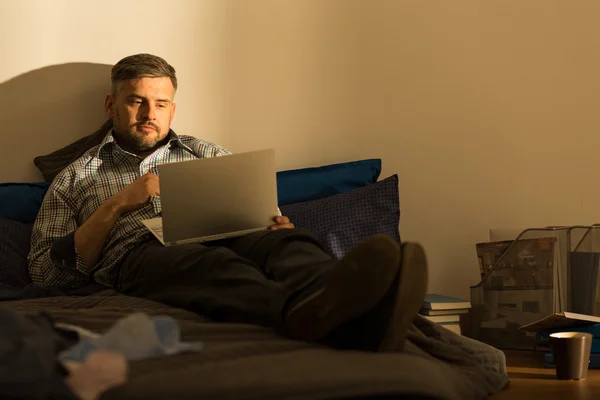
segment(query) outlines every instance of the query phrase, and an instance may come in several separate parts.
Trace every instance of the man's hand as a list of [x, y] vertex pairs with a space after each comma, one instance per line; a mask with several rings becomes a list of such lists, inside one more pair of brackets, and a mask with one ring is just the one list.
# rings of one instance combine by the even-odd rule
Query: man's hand
[[277, 216], [274, 218], [275, 224], [270, 227], [271, 230], [286, 229], [291, 229], [295, 227], [293, 223], [291, 223], [288, 217], [282, 216]]
[[138, 209], [149, 202], [151, 196], [159, 196], [159, 179], [157, 175], [149, 173], [139, 178], [124, 189], [103, 203], [82, 226], [76, 230], [74, 236], [75, 246], [81, 257], [87, 266], [91, 267], [97, 264], [100, 259], [101, 255], [106, 239], [120, 215]]
[[152, 196], [159, 196], [159, 178], [156, 174], [148, 173], [133, 182], [120, 192], [112, 197], [110, 200], [116, 204], [121, 214], [124, 213], [136, 210], [147, 204]]

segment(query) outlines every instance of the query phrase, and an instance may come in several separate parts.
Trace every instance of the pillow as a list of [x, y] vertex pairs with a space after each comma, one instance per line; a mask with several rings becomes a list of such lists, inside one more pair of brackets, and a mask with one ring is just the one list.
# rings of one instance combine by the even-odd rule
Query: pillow
[[398, 184], [398, 175], [393, 175], [379, 182], [354, 190], [317, 200], [293, 204], [280, 207], [283, 215], [288, 216], [295, 226], [308, 229], [316, 236], [332, 256], [340, 258], [356, 244], [362, 240], [374, 234], [387, 234], [400, 244], [399, 225], [400, 215]]
[[0, 301], [71, 295], [86, 295], [95, 293], [101, 290], [107, 289], [105, 286], [93, 283], [74, 290], [66, 291], [56, 287], [41, 287], [33, 284], [29, 275], [27, 258], [30, 248], [31, 233], [33, 228], [33, 224], [26, 224], [16, 221], [4, 219], [0, 219]]
[[33, 223], [38, 213], [47, 190], [50, 185], [50, 182], [41, 182], [37, 183], [0, 183], [0, 218], [18, 221], [22, 223]]
[[34, 159], [34, 163], [40, 171], [47, 182], [51, 182], [62, 170], [85, 153], [89, 149], [101, 143], [105, 136], [112, 128], [112, 120], [109, 119], [95, 132], [68, 145], [45, 156], [39, 156]]
[[381, 171], [381, 159], [367, 159], [362, 160], [309, 168], [281, 171], [277, 173], [277, 182], [278, 202], [280, 206], [295, 203], [315, 200], [352, 190], [377, 182]]
[[32, 282], [28, 272], [28, 265], [27, 258], [30, 247], [30, 240], [33, 224], [26, 224], [16, 221], [4, 219], [0, 219], [0, 284], [16, 287], [22, 287]]

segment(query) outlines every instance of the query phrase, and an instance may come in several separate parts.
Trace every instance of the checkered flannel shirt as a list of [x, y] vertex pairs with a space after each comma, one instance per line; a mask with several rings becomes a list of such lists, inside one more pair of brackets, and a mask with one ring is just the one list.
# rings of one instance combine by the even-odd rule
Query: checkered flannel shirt
[[29, 264], [29, 272], [34, 283], [43, 286], [56, 286], [64, 288], [77, 288], [93, 280], [109, 287], [116, 287], [119, 263], [132, 248], [152, 236], [140, 220], [158, 217], [161, 210], [160, 197], [152, 197], [150, 202], [138, 210], [124, 214], [117, 220], [106, 241], [99, 262], [95, 265], [86, 265], [75, 248], [74, 241], [74, 232], [99, 208], [102, 203], [148, 172], [158, 174], [157, 165], [169, 162], [176, 162], [231, 154], [228, 150], [217, 145], [189, 136], [178, 136], [171, 130], [168, 142], [143, 160], [119, 147], [114, 139], [111, 131], [99, 145], [91, 149], [61, 172], [53, 181], [45, 197], [33, 228]]

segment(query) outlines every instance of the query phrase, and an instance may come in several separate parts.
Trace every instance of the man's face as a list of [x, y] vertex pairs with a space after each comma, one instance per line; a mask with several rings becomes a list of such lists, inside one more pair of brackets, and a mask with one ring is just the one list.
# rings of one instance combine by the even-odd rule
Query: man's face
[[157, 147], [162, 144], [161, 142], [168, 134], [174, 115], [176, 107], [173, 102], [174, 94], [174, 89], [170, 78], [166, 77], [153, 78], [148, 77], [138, 79], [123, 81], [116, 95], [109, 94], [106, 99], [105, 105], [109, 117], [113, 119], [113, 129], [118, 143], [123, 149], [139, 155], [149, 154]]

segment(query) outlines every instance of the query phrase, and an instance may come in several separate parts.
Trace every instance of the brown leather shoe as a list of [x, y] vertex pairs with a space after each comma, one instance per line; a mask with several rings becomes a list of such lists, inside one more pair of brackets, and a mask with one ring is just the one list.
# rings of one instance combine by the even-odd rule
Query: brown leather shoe
[[341, 325], [324, 341], [333, 348], [356, 349], [372, 351], [402, 351], [407, 331], [422, 305], [427, 288], [428, 276], [428, 270], [425, 252], [421, 245], [414, 243], [406, 243], [401, 246], [401, 259], [400, 268], [391, 286], [385, 295], [374, 308], [360, 317]]
[[302, 299], [288, 310], [284, 319], [284, 328], [287, 335], [294, 339], [306, 341], [315, 341], [323, 338], [340, 325], [366, 313], [379, 303], [389, 289], [398, 273], [400, 257], [399, 245], [387, 235], [375, 235], [363, 241], [350, 250], [343, 259], [338, 262], [325, 284], [319, 289]]

